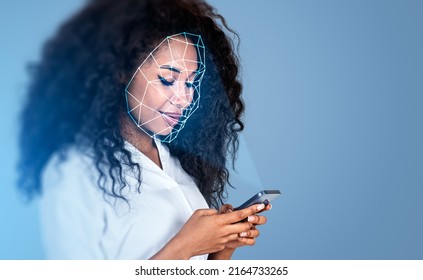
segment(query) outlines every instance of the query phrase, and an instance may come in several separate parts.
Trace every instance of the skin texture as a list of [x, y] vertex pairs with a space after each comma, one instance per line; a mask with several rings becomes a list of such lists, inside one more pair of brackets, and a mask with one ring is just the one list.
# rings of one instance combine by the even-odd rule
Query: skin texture
[[[137, 70], [130, 84], [129, 91], [131, 93], [128, 101], [131, 111], [132, 116], [136, 118], [142, 129], [140, 129], [126, 114], [122, 118], [122, 136], [144, 154], [157, 165], [162, 168], [157, 148], [154, 142], [146, 131], [157, 134], [166, 135], [170, 133], [174, 125], [167, 119], [166, 112], [182, 115], [184, 109], [191, 103], [193, 96], [193, 89], [189, 85], [193, 81], [197, 68], [197, 54], [196, 49], [191, 45], [174, 40], [170, 40], [169, 45], [161, 44], [147, 59]], [[165, 84], [160, 81], [160, 77], [166, 80]], [[167, 82], [172, 82], [174, 85], [166, 85]], [[169, 69], [171, 68], [181, 72], [179, 73]]]
[[149, 131], [155, 134], [164, 135], [169, 134], [176, 123], [177, 119], [172, 118], [177, 115], [182, 115], [185, 108], [189, 106], [193, 98], [194, 90], [192, 85], [195, 77], [198, 66], [197, 57], [197, 51], [193, 45], [185, 43], [183, 37], [176, 37], [175, 40], [169, 40], [169, 43], [165, 42], [160, 45], [137, 70], [133, 80], [131, 81], [129, 89], [128, 100], [132, 115], [143, 130]]

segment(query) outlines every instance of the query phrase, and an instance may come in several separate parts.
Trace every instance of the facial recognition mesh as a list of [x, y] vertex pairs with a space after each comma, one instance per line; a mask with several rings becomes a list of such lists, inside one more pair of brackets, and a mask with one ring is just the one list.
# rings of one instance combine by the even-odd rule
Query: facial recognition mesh
[[170, 142], [176, 138], [188, 119], [199, 107], [201, 82], [206, 69], [205, 62], [205, 46], [200, 35], [183, 32], [165, 38], [147, 57], [137, 69], [125, 89], [127, 108], [127, 112], [137, 127], [149, 135], [163, 142]]

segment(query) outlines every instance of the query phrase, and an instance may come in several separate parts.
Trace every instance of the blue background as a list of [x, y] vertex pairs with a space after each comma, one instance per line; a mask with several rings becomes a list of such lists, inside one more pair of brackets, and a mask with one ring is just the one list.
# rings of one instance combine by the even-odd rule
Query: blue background
[[[280, 188], [284, 195], [275, 201], [255, 246], [240, 248], [234, 256], [238, 259], [423, 259], [423, 30], [423, 1], [240, 1], [210, 1], [241, 36], [242, 77], [245, 85], [244, 96], [247, 107], [245, 119], [246, 129], [242, 139], [237, 171], [232, 178], [237, 187], [230, 192], [229, 202], [237, 205], [262, 188]], [[50, 0], [34, 1], [18, 0], [0, 3], [1, 67], [0, 121], [1, 126], [0, 197], [0, 259], [43, 259], [38, 228], [37, 203], [24, 204], [15, 189], [17, 150], [17, 118], [27, 85], [26, 64], [37, 59], [44, 41], [53, 34], [60, 23], [83, 4], [83, 0], [54, 1]]]

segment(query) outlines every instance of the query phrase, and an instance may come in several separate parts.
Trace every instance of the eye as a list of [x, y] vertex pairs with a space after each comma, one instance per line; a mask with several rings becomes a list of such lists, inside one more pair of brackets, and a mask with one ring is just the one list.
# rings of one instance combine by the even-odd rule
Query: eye
[[172, 86], [174, 84], [174, 80], [170, 81], [167, 80], [163, 77], [159, 75], [158, 76], [158, 77], [161, 83], [166, 86]]

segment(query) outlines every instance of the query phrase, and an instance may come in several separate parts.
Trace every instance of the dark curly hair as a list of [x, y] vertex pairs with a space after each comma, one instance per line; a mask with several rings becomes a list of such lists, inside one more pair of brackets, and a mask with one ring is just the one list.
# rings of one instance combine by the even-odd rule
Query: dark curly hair
[[[178, 158], [184, 170], [193, 178], [209, 205], [218, 207], [224, 200], [229, 177], [227, 162], [229, 156], [234, 160], [238, 146], [238, 133], [245, 128], [241, 119], [244, 109], [241, 97], [242, 86], [238, 77], [239, 61], [235, 53], [233, 43], [223, 29], [238, 37], [227, 25], [224, 19], [213, 7], [201, 0], [94, 0], [60, 27], [56, 35], [46, 43], [40, 62], [31, 66], [31, 81], [26, 102], [21, 115], [19, 178], [18, 186], [30, 199], [42, 192], [40, 178], [44, 167], [53, 154], [58, 153], [64, 161], [66, 148], [75, 146], [90, 153], [99, 172], [98, 185], [104, 192], [118, 198], [124, 198], [122, 191], [128, 184], [123, 175], [123, 166], [127, 166], [138, 172], [140, 185], [142, 168], [132, 160], [130, 152], [125, 149], [119, 120], [122, 113], [126, 113], [124, 90], [127, 82], [139, 64], [158, 43], [169, 35], [185, 32], [201, 35], [206, 47], [206, 71], [202, 82], [200, 107], [191, 117], [176, 139], [168, 144], [171, 154]], [[109, 179], [112, 183], [111, 192], [105, 189]]]

